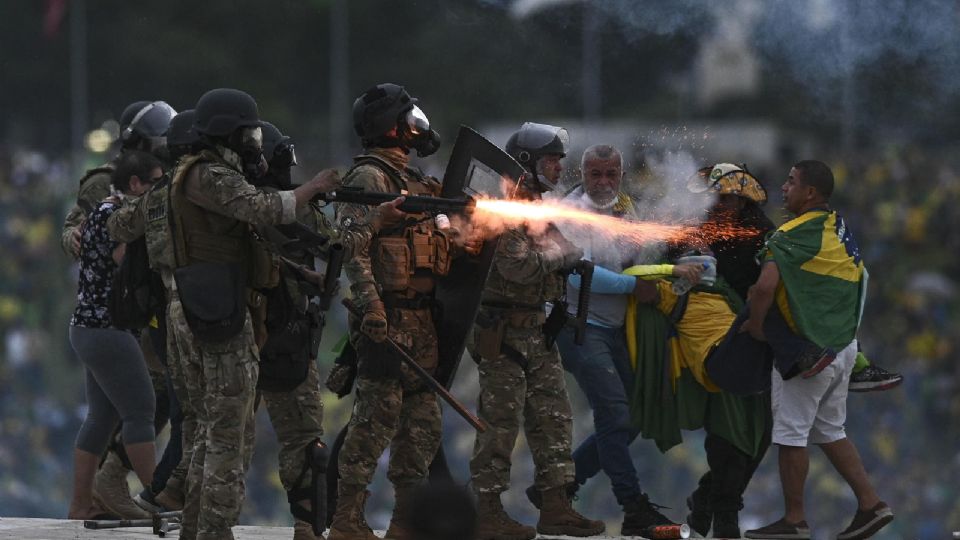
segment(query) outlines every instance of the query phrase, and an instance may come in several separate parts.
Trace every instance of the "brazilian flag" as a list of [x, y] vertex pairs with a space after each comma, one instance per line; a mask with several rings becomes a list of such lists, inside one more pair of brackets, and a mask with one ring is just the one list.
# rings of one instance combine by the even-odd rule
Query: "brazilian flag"
[[776, 295], [777, 303], [792, 329], [821, 347], [828, 347], [838, 351], [850, 344], [856, 333], [865, 296], [867, 276], [856, 242], [842, 217], [834, 211], [811, 210], [784, 224], [768, 237], [764, 252], [764, 259], [776, 261], [781, 279]]
[[[725, 439], [746, 454], [752, 456], [759, 454], [767, 416], [770, 410], [769, 394], [749, 396], [737, 396], [717, 389], [709, 381], [699, 380], [689, 365], [682, 365], [678, 356], [682, 355], [676, 328], [669, 318], [657, 306], [640, 304], [630, 297], [626, 320], [627, 340], [635, 375], [629, 403], [632, 425], [644, 438], [653, 440], [660, 451], [665, 452], [683, 442], [682, 431], [703, 429]], [[716, 325], [712, 342], [721, 339], [737, 311], [742, 307], [742, 301], [721, 277], [714, 286], [698, 285], [692, 289], [690, 302], [707, 302], [715, 304], [710, 309], [722, 308], [729, 313], [725, 321], [699, 320], [698, 326]], [[701, 367], [705, 358], [687, 358]], [[635, 268], [624, 270], [627, 274], [638, 275]], [[664, 275], [657, 277], [669, 281], [674, 278]], [[667, 285], [660, 294], [669, 294]], [[706, 311], [699, 310], [701, 320]]]

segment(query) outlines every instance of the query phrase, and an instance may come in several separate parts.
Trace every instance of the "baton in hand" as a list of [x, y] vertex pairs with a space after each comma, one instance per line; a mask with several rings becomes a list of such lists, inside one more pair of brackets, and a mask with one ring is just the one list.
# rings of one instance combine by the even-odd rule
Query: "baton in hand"
[[[399, 356], [402, 362], [415, 371], [422, 381], [434, 391], [445, 401], [461, 416], [479, 432], [485, 432], [488, 426], [480, 419], [474, 415], [461, 403], [441, 384], [412, 358], [408, 353], [388, 336], [385, 341]], [[342, 302], [349, 312], [358, 318], [362, 318], [363, 314], [350, 298], [344, 298]]]

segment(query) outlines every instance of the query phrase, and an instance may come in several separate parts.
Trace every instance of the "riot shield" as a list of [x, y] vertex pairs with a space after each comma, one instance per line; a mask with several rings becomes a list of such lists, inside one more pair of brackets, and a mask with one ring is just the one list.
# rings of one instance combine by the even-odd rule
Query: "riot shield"
[[[439, 363], [435, 378], [449, 388], [464, 351], [468, 334], [471, 330], [480, 305], [481, 295], [491, 268], [499, 237], [485, 240], [480, 255], [472, 257], [466, 256], [455, 259], [447, 276], [438, 280], [435, 295], [441, 311], [436, 323], [438, 333]], [[506, 198], [511, 196], [524, 171], [521, 165], [502, 150], [475, 131], [466, 126], [461, 125], [442, 182], [441, 196], [447, 198], [461, 198], [465, 188], [496, 198]]]

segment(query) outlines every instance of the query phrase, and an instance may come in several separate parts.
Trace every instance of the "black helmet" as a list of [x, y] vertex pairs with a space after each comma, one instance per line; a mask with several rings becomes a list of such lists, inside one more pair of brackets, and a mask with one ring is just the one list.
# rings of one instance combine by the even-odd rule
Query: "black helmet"
[[195, 110], [191, 109], [179, 113], [171, 120], [167, 133], [167, 146], [172, 163], [185, 155], [194, 153], [199, 151], [200, 142], [200, 138], [194, 129], [194, 125], [196, 115]]
[[353, 107], [353, 116], [355, 131], [364, 141], [373, 140], [385, 134], [395, 127], [401, 114], [413, 108], [418, 100], [410, 96], [402, 86], [390, 83], [384, 83], [370, 88], [355, 100]]
[[271, 123], [265, 121], [262, 122], [263, 144], [263, 154], [270, 166], [270, 170], [286, 168], [297, 165], [297, 161], [293, 143], [290, 137], [283, 135], [277, 127]]
[[119, 120], [119, 130], [121, 134], [129, 125], [138, 112], [147, 105], [151, 103], [150, 101], [136, 101], [127, 106], [121, 114]]
[[199, 137], [194, 128], [194, 124], [196, 117], [196, 113], [194, 109], [188, 109], [177, 114], [170, 122], [167, 134], [167, 142], [168, 146], [186, 146], [193, 145], [199, 142]]
[[167, 145], [165, 137], [171, 121], [177, 113], [170, 105], [163, 101], [156, 101], [148, 103], [137, 111], [125, 129], [121, 132], [120, 136], [123, 147], [138, 147], [142, 149], [151, 151]]
[[254, 127], [260, 125], [257, 103], [250, 95], [240, 90], [224, 88], [219, 88], [207, 92], [199, 99], [195, 108], [196, 116], [194, 127], [198, 134], [219, 137], [226, 137], [241, 127]]
[[506, 152], [531, 171], [535, 172], [536, 162], [545, 155], [566, 155], [566, 146], [570, 140], [566, 129], [550, 125], [530, 122], [525, 122], [519, 130], [511, 135], [506, 145]]

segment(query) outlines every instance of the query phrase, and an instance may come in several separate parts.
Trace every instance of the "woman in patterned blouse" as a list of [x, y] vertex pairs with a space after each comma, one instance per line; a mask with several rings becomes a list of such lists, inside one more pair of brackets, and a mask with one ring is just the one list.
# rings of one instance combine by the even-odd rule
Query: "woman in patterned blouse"
[[79, 265], [80, 269], [77, 305], [70, 322], [70, 341], [85, 370], [88, 412], [77, 436], [74, 453], [74, 489], [68, 519], [89, 519], [104, 516], [104, 511], [93, 499], [93, 479], [100, 459], [118, 423], [122, 420], [122, 438], [128, 456], [136, 474], [144, 485], [149, 485], [155, 468], [154, 431], [155, 398], [153, 388], [138, 341], [131, 332], [114, 327], [108, 307], [113, 279], [124, 253], [124, 245], [112, 240], [106, 229], [107, 220], [123, 197], [136, 197], [146, 192], [163, 174], [160, 162], [152, 154], [136, 151], [126, 151], [116, 159], [112, 182], [115, 194], [104, 201], [88, 217], [82, 227]]

